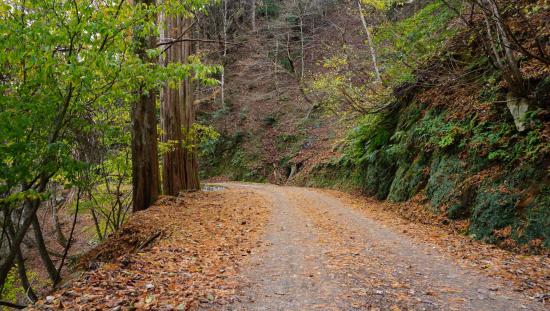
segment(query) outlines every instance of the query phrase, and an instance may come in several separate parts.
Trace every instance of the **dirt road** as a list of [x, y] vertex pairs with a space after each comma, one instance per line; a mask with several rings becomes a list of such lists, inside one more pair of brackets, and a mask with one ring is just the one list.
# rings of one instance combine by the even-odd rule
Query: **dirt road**
[[184, 193], [179, 197], [162, 197], [151, 208], [133, 215], [123, 228], [81, 258], [82, 271], [74, 271], [70, 280], [30, 309], [51, 310], [293, 310], [550, 310], [548, 303], [550, 288], [550, 258], [543, 256], [524, 256], [504, 251], [435, 226], [407, 220], [385, 209], [388, 204], [334, 191], [258, 184], [228, 183], [211, 191]]
[[515, 292], [508, 281], [486, 275], [480, 271], [462, 266], [449, 256], [427, 243], [419, 242], [368, 217], [359, 210], [350, 208], [330, 194], [303, 188], [283, 187], [269, 185], [228, 183], [228, 188], [242, 188], [260, 193], [272, 203], [271, 217], [266, 229], [262, 247], [254, 252], [249, 265], [243, 272], [242, 280], [246, 285], [242, 302], [223, 307], [227, 310], [458, 310], [544, 310], [548, 307], [522, 293]]

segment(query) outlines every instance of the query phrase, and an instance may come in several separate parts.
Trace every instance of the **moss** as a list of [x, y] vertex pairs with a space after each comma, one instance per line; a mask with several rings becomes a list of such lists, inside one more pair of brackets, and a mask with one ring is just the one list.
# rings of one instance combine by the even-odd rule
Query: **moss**
[[362, 175], [364, 179], [362, 191], [366, 194], [370, 196], [375, 196], [377, 199], [382, 200], [386, 199], [390, 191], [391, 185], [395, 176], [396, 169], [396, 165], [382, 159], [378, 159], [373, 162], [368, 164], [364, 170], [362, 170]]
[[362, 180], [360, 176], [360, 173], [356, 167], [349, 165], [342, 165], [338, 163], [324, 163], [326, 164], [319, 165], [313, 169], [313, 173], [307, 178], [305, 185], [312, 187], [319, 187], [334, 188], [344, 190], [358, 190], [361, 186]]
[[[541, 239], [545, 241], [547, 247], [550, 234], [550, 193], [549, 186], [535, 181], [543, 181], [546, 170], [534, 165], [525, 165], [518, 167], [512, 171], [495, 179], [486, 181], [480, 185], [472, 209], [471, 222], [469, 232], [477, 238], [486, 240], [490, 242], [498, 242], [500, 237], [495, 235], [496, 231], [507, 227], [511, 228], [510, 234], [506, 238], [510, 237], [521, 243], [526, 243], [534, 239]], [[537, 192], [536, 197], [531, 204], [524, 205], [524, 201]]]
[[444, 154], [442, 155], [434, 156], [430, 168], [430, 176], [427, 183], [427, 194], [433, 208], [439, 210], [444, 204], [448, 203], [449, 197], [455, 192], [457, 187], [461, 180], [463, 180], [465, 173], [464, 169], [465, 167], [464, 163], [459, 159], [457, 155], [452, 155]]
[[477, 187], [474, 185], [468, 185], [465, 189], [461, 189], [460, 193], [457, 193], [450, 198], [448, 208], [446, 212], [449, 218], [454, 220], [463, 219], [468, 219], [471, 215], [471, 206], [472, 206], [477, 194]]
[[496, 238], [492, 235], [497, 230], [510, 226], [514, 227], [517, 219], [517, 215], [515, 206], [520, 196], [502, 185], [494, 184], [488, 182], [481, 185], [480, 189], [474, 203], [472, 210], [473, 211], [469, 231], [473, 237], [486, 240], [490, 242], [496, 242]]
[[526, 243], [535, 239], [541, 239], [545, 248], [550, 248], [550, 186], [546, 185], [536, 197], [533, 204], [528, 208], [526, 224], [522, 234], [519, 238], [519, 242]]
[[417, 155], [412, 164], [400, 163], [390, 189], [388, 197], [389, 200], [395, 202], [401, 202], [409, 199], [425, 186], [428, 177], [425, 171], [429, 158], [425, 153], [422, 152]]

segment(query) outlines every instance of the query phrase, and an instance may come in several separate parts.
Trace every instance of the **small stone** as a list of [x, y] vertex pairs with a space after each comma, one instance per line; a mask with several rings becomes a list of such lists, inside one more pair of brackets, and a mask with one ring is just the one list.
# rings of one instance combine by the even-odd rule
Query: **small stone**
[[52, 303], [55, 299], [55, 297], [53, 296], [47, 296], [46, 298], [46, 302], [48, 303]]
[[145, 286], [147, 290], [151, 290], [155, 288], [154, 284], [150, 283], [147, 283], [149, 284], [145, 284], [147, 285]]

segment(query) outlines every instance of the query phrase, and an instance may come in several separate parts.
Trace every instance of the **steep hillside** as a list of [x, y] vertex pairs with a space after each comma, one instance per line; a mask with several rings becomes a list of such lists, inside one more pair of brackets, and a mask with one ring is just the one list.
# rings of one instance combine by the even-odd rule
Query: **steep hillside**
[[333, 115], [320, 111], [316, 98], [309, 94], [304, 81], [324, 69], [320, 63], [344, 45], [352, 46], [358, 50], [363, 49], [362, 37], [359, 32], [361, 23], [358, 16], [347, 10], [352, 4], [328, 3], [328, 11], [310, 13], [308, 25], [305, 29], [304, 77], [300, 72], [300, 40], [287, 20], [292, 2], [276, 2], [279, 9], [278, 15], [260, 21], [256, 32], [240, 29], [235, 36], [239, 45], [232, 45], [228, 52], [226, 67], [225, 101], [222, 105], [219, 93], [215, 100], [203, 103], [199, 112], [199, 119], [205, 124], [213, 124], [222, 136], [209, 150], [209, 154], [202, 163], [204, 177], [223, 177], [234, 180], [267, 181], [275, 183], [285, 183], [289, 177], [315, 159], [315, 163], [332, 155], [334, 141], [343, 137], [348, 124]]
[[[520, 69], [528, 79], [532, 92], [529, 111], [523, 121], [527, 128], [522, 130], [510, 112], [510, 87], [502, 77], [503, 73], [491, 67], [489, 59], [480, 58], [482, 48], [477, 41], [470, 39], [476, 34], [467, 27], [456, 34], [453, 39], [446, 43], [447, 53], [431, 60], [414, 73], [414, 82], [403, 84], [394, 90], [397, 96], [393, 109], [377, 115], [364, 117], [350, 134], [344, 149], [344, 156], [319, 166], [314, 175], [304, 178], [303, 183], [309, 185], [347, 185], [383, 200], [402, 202], [413, 198], [427, 209], [457, 221], [466, 220], [463, 231], [473, 237], [486, 240], [508, 248], [542, 251], [550, 246], [550, 190], [548, 177], [550, 130], [548, 106], [549, 67], [536, 60], [523, 59]], [[536, 24], [549, 16], [545, 13], [534, 14], [532, 22]], [[517, 20], [512, 18], [510, 27], [518, 27]], [[534, 29], [544, 29], [540, 23]]]
[[[369, 23], [377, 23], [373, 35], [379, 53], [384, 88], [374, 84], [369, 50], [355, 2], [341, 2], [324, 6], [323, 12], [316, 16], [317, 25], [301, 30], [307, 34], [303, 75], [295, 74], [301, 63], [288, 64], [279, 52], [284, 41], [273, 35], [284, 21], [293, 26], [284, 10], [292, 5], [281, 1], [280, 17], [263, 20], [259, 31], [246, 33], [240, 46], [230, 51], [231, 60], [227, 67], [227, 101], [221, 108], [213, 104], [201, 114], [205, 122], [212, 122], [223, 135], [211, 153], [224, 156], [219, 160], [209, 159], [203, 174], [241, 180], [267, 180], [271, 182], [343, 188], [393, 202], [415, 201], [410, 207], [395, 207], [410, 218], [415, 218], [412, 205], [430, 212], [437, 223], [450, 224], [468, 235], [512, 249], [545, 253], [550, 245], [550, 188], [549, 183], [550, 125], [549, 121], [550, 67], [536, 55], [548, 55], [548, 29], [549, 7], [542, 1], [500, 2], [505, 28], [520, 49], [512, 51], [524, 83], [521, 92], [516, 89], [506, 71], [499, 67], [505, 60], [494, 57], [487, 42], [483, 14], [445, 1], [414, 1], [404, 5], [394, 5], [382, 15], [369, 14]], [[369, 104], [354, 110], [341, 108], [343, 102]], [[511, 114], [525, 103], [529, 103], [526, 114]], [[391, 92], [387, 97], [378, 95], [386, 89]], [[289, 41], [301, 40], [287, 34]], [[515, 99], [520, 92], [526, 99]], [[345, 85], [336, 83], [341, 79], [347, 81]], [[295, 45], [287, 54], [296, 53]], [[375, 85], [373, 89], [366, 88], [362, 85]], [[344, 96], [335, 96], [341, 89]], [[527, 17], [529, 22], [521, 28]]]

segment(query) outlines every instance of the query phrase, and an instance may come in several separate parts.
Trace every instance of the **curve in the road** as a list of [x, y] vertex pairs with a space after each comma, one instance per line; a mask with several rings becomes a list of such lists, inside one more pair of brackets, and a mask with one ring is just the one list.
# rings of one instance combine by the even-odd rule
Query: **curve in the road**
[[227, 310], [403, 310], [545, 310], [543, 305], [511, 290], [506, 282], [459, 265], [455, 261], [436, 251], [427, 244], [414, 242], [404, 234], [392, 230], [358, 211], [347, 207], [337, 198], [304, 188], [282, 187], [271, 185], [230, 183], [227, 187], [244, 187], [259, 192], [272, 202], [272, 216], [265, 233], [263, 249], [253, 256], [249, 269], [243, 273], [243, 280], [247, 283], [245, 294], [240, 303], [229, 306]]

